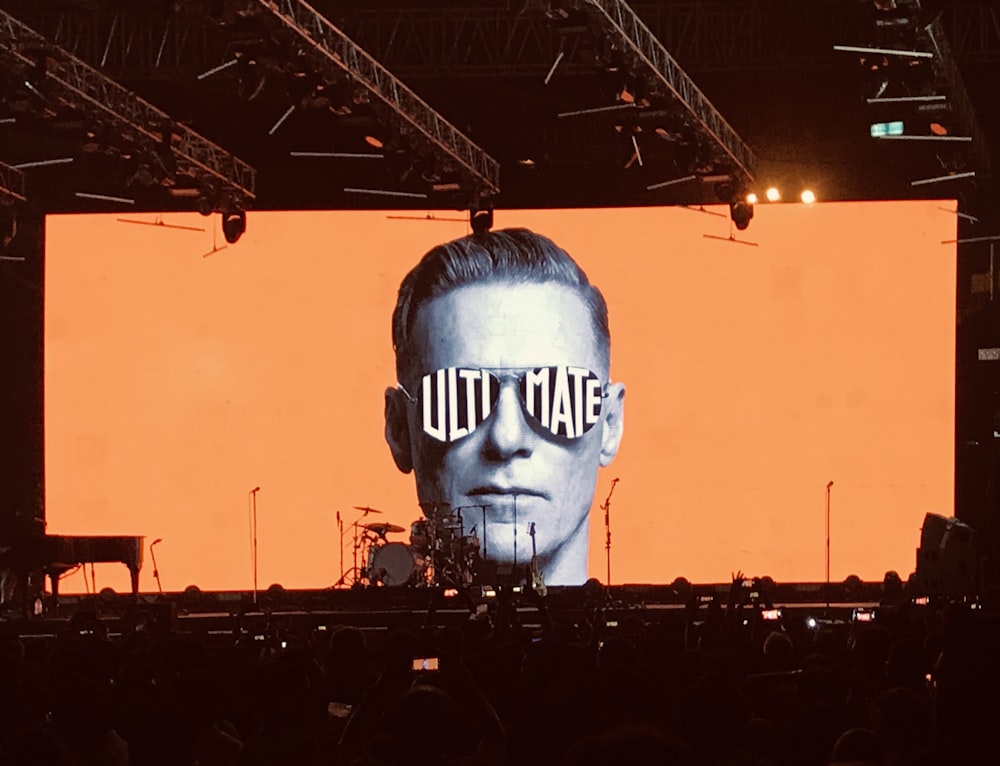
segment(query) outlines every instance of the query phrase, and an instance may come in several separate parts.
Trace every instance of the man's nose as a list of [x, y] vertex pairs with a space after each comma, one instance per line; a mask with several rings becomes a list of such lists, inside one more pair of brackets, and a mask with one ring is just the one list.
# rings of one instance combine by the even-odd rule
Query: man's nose
[[492, 415], [485, 425], [486, 433], [483, 449], [487, 457], [496, 460], [507, 460], [516, 456], [528, 456], [531, 452], [534, 433], [526, 421], [523, 413], [516, 381], [503, 381]]

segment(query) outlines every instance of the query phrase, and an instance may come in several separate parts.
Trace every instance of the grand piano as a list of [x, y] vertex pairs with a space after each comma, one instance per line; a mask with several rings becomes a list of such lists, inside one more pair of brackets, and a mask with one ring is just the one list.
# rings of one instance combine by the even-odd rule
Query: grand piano
[[42, 571], [50, 580], [53, 603], [57, 605], [59, 579], [64, 573], [79, 565], [90, 563], [122, 563], [130, 570], [132, 595], [138, 595], [139, 575], [143, 560], [144, 536], [88, 536], [42, 535], [21, 538], [11, 545], [2, 557], [3, 566], [13, 570], [25, 586], [29, 572]]

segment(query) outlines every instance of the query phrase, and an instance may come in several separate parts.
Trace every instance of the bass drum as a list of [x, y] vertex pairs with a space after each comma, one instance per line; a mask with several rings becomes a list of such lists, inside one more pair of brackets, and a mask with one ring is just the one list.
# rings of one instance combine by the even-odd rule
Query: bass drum
[[370, 584], [381, 584], [387, 586], [402, 586], [411, 582], [416, 573], [416, 563], [409, 547], [401, 543], [393, 542], [371, 548], [369, 554], [368, 576]]

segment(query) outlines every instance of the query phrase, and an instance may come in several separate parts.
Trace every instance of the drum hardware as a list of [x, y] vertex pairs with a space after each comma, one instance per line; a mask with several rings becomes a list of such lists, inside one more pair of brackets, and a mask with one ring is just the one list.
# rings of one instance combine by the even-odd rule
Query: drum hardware
[[421, 504], [425, 517], [411, 523], [410, 547], [418, 568], [417, 585], [460, 587], [471, 584], [479, 568], [480, 550], [480, 540], [475, 527], [466, 534], [463, 510], [482, 506], [452, 507], [446, 503], [437, 502]]
[[360, 525], [365, 529], [375, 534], [382, 539], [385, 539], [385, 535], [388, 533], [400, 533], [405, 531], [404, 528], [394, 524], [382, 522], [383, 523], [372, 523]]
[[[345, 573], [343, 563], [344, 527], [339, 511], [337, 513], [337, 521], [339, 530], [341, 557], [341, 572], [340, 577], [333, 587], [337, 588], [346, 585], [353, 587], [360, 587], [367, 578], [367, 573], [364, 568], [359, 567], [359, 553], [362, 561], [367, 561], [367, 550], [375, 540], [367, 526], [380, 526], [359, 524], [370, 513], [382, 514], [382, 511], [366, 506], [354, 506], [355, 510], [359, 510], [363, 513], [351, 523], [352, 537], [352, 569]], [[403, 531], [400, 527], [396, 529]]]
[[[543, 576], [539, 570], [535, 539], [535, 522], [530, 523], [528, 532], [532, 539], [531, 564], [517, 570], [517, 536], [516, 515], [514, 526], [514, 563], [508, 565], [487, 561], [487, 504], [456, 507], [441, 501], [421, 504], [424, 517], [411, 523], [409, 543], [387, 541], [387, 535], [406, 532], [405, 528], [389, 522], [362, 523], [368, 513], [383, 513], [367, 506], [355, 506], [363, 514], [352, 523], [354, 565], [349, 573], [343, 573], [335, 587], [349, 582], [352, 586], [387, 587], [461, 587], [486, 582], [494, 568], [493, 580], [502, 570], [521, 571], [522, 581], [544, 596], [545, 588]], [[471, 510], [482, 512], [482, 528], [477, 524], [466, 532], [464, 514]], [[338, 518], [343, 548], [344, 529], [342, 521]], [[515, 515], [517, 502], [514, 495], [512, 502]]]

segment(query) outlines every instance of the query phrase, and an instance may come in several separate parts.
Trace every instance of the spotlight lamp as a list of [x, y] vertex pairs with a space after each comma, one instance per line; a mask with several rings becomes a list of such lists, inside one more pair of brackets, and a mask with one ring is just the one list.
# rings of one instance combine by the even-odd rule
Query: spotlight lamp
[[241, 208], [222, 213], [222, 226], [224, 237], [229, 244], [235, 244], [240, 238], [246, 230], [246, 213]]
[[736, 199], [730, 203], [730, 216], [737, 229], [741, 231], [747, 229], [754, 214], [754, 207], [744, 199]]
[[492, 228], [494, 220], [492, 208], [474, 208], [470, 210], [470, 224], [475, 235], [482, 236]]
[[800, 195], [800, 201], [806, 204], [811, 204], [815, 203], [817, 198], [815, 192], [810, 189], [804, 189]]
[[745, 198], [745, 202], [750, 205], [754, 205], [758, 202], [758, 198], [756, 193], [750, 191]]
[[770, 202], [776, 202], [780, 201], [781, 197], [780, 190], [776, 187], [772, 186], [767, 189], [765, 193], [766, 199]]

